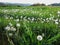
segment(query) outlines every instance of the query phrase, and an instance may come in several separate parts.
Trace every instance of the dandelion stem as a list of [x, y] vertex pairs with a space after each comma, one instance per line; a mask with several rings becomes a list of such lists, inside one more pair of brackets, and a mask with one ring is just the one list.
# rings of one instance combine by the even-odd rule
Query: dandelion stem
[[8, 33], [6, 30], [6, 35], [8, 39], [8, 43], [9, 41], [10, 45], [14, 45], [13, 41], [11, 40], [10, 39], [7, 33]]

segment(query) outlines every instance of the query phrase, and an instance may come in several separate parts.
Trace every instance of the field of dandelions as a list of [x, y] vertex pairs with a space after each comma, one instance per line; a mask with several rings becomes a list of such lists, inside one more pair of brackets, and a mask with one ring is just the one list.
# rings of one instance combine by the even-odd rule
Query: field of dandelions
[[44, 6], [42, 7], [38, 7], [40, 6], [32, 7], [34, 6], [30, 7], [16, 7], [18, 8], [12, 7], [14, 8], [7, 7], [3, 8], [2, 6], [0, 9], [0, 45], [59, 45], [60, 43], [60, 7], [47, 7], [49, 6], [45, 7]]

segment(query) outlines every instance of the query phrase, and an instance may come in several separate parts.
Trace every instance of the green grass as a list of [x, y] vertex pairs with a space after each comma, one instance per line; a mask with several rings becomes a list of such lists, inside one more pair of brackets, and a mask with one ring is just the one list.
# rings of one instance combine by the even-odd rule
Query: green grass
[[[2, 43], [0, 43], [0, 45], [4, 45], [5, 42], [3, 41], [9, 41], [5, 43], [7, 43], [7, 45], [59, 45], [60, 43], [60, 26], [59, 28], [60, 24], [60, 21], [59, 23], [60, 17], [58, 17], [58, 11], [60, 11], [60, 7], [53, 6], [55, 7], [49, 6], [30, 6], [28, 7], [0, 7], [0, 29], [1, 35], [4, 37], [1, 39]], [[5, 30], [5, 28], [7, 25], [11, 27], [9, 24], [10, 23], [12, 23], [12, 27], [16, 28], [16, 31], [9, 31]], [[42, 36], [44, 38], [40, 41], [38, 41], [37, 38], [38, 35], [42, 35], [42, 33], [44, 33], [44, 37]], [[18, 22], [20, 25], [18, 28], [16, 25]], [[10, 33], [14, 34], [11, 36], [9, 36], [9, 32]], [[7, 38], [4, 40], [4, 39], [6, 36]], [[57, 21], [57, 22], [54, 21], [58, 20]], [[14, 21], [17, 20], [19, 21]], [[2, 35], [3, 34], [5, 35]], [[10, 40], [7, 40], [8, 39]]]

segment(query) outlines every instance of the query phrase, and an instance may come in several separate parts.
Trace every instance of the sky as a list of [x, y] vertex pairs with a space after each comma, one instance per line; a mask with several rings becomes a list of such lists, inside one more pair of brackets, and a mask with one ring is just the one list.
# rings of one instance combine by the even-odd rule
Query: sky
[[13, 3], [22, 3], [27, 4], [27, 3], [31, 4], [38, 3], [43, 3], [47, 5], [53, 3], [60, 3], [60, 0], [0, 0], [0, 2], [4, 2]]

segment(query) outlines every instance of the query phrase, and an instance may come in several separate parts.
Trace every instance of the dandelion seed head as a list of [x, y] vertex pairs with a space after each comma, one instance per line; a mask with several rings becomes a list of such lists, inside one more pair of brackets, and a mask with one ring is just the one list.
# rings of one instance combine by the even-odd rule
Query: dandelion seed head
[[10, 26], [7, 26], [6, 28], [5, 26], [5, 30], [10, 31]]
[[37, 38], [38, 41], [40, 41], [44, 38], [40, 35], [38, 35]]
[[15, 25], [18, 27], [20, 27], [20, 24], [18, 23]]
[[12, 36], [14, 34], [10, 33], [9, 32], [9, 36]]

